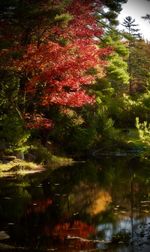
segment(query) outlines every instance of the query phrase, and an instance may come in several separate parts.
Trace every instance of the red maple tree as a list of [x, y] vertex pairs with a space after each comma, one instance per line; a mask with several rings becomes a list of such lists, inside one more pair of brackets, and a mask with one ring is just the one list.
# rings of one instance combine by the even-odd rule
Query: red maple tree
[[[40, 128], [40, 121], [42, 122], [42, 126], [44, 126], [44, 120], [46, 120], [46, 125], [52, 126], [51, 119], [48, 123], [48, 118], [43, 117], [40, 108], [46, 107], [48, 108], [52, 105], [59, 106], [80, 107], [86, 104], [94, 104], [95, 97], [88, 94], [88, 85], [94, 84], [95, 76], [88, 70], [96, 69], [102, 71], [106, 63], [104, 56], [108, 54], [110, 50], [109, 48], [103, 49], [99, 47], [99, 39], [103, 33], [102, 29], [99, 25], [96, 20], [95, 14], [98, 6], [100, 6], [100, 1], [83, 1], [79, 0], [77, 1], [73, 0], [70, 5], [67, 6], [65, 12], [69, 13], [71, 18], [67, 25], [55, 25], [43, 33], [43, 38], [41, 43], [32, 42], [24, 48], [23, 47], [24, 53], [22, 58], [14, 61], [15, 68], [22, 75], [26, 76], [25, 91], [30, 102], [30, 108], [32, 103], [33, 110], [28, 109], [28, 113], [26, 117], [30, 118], [31, 121], [36, 118], [35, 114], [38, 114], [38, 124]], [[34, 127], [34, 122], [30, 124]], [[35, 127], [37, 127], [37, 123], [35, 123]]]

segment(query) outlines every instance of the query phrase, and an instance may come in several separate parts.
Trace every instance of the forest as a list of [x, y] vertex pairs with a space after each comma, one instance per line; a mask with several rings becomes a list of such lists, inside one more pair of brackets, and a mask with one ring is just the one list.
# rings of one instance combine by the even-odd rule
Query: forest
[[[126, 0], [0, 0], [0, 175], [0, 251], [41, 252], [51, 251], [66, 252], [143, 252], [150, 251], [150, 41], [144, 39], [138, 23], [132, 16], [126, 16], [120, 25], [119, 16], [124, 6], [130, 2]], [[145, 13], [142, 21], [150, 25], [150, 13]], [[150, 4], [150, 0], [143, 0], [146, 4]]]
[[[150, 42], [144, 40], [136, 22], [131, 16], [127, 16], [122, 25], [122, 31], [118, 27], [118, 16], [127, 0], [112, 1], [106, 0], [25, 0], [0, 0], [0, 7], [0, 57], [0, 145], [1, 161], [14, 156], [18, 158], [44, 165], [63, 158], [78, 160], [96, 158], [102, 155], [113, 155], [119, 156], [134, 153], [149, 161], [150, 155], [150, 52]], [[149, 14], [145, 12], [145, 22], [150, 22]]]

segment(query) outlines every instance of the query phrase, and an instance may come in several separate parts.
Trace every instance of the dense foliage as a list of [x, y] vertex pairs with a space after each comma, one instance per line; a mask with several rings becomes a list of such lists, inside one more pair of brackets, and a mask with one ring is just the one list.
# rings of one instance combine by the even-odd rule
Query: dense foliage
[[128, 143], [124, 138], [124, 130], [128, 132], [135, 129], [140, 130], [143, 125], [149, 125], [150, 89], [149, 60], [150, 44], [139, 37], [139, 31], [135, 22], [131, 17], [126, 17], [123, 24], [127, 30], [119, 33], [117, 26], [118, 22], [117, 17], [121, 9], [121, 4], [127, 2], [126, 0], [115, 1], [97, 0], [79, 1], [71, 0], [56, 1], [50, 0], [39, 1], [30, 0], [0, 1], [0, 9], [1, 39], [0, 46], [1, 50], [0, 67], [1, 88], [0, 99], [0, 139], [2, 152], [31, 152], [31, 146], [42, 144], [46, 146], [50, 143], [50, 150], [56, 152], [60, 151], [77, 157], [91, 153], [98, 149], [110, 149], [114, 143], [117, 148]]

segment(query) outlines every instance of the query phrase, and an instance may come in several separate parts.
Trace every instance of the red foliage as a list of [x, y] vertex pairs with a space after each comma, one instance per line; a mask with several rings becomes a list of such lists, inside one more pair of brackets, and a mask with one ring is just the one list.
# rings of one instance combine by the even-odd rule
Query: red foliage
[[73, 18], [70, 22], [66, 33], [66, 28], [65, 26], [63, 30], [58, 27], [54, 27], [53, 30], [56, 34], [63, 36], [65, 38], [74, 40], [75, 39], [81, 40], [82, 39], [93, 39], [93, 36], [98, 37], [100, 37], [103, 33], [103, 32], [102, 28], [98, 25], [95, 17], [94, 14], [98, 4], [99, 8], [101, 5], [101, 1], [97, 1], [96, 5], [96, 1], [88, 0], [84, 1], [78, 0], [74, 0], [71, 4], [67, 9], [67, 10], [73, 17]]
[[52, 120], [46, 118], [45, 119], [43, 114], [35, 114], [35, 113], [32, 115], [28, 113], [27, 112], [24, 116], [24, 118], [26, 122], [26, 127], [31, 129], [34, 128], [42, 128], [40, 127], [47, 128], [51, 128], [53, 127], [53, 123]]
[[65, 239], [73, 237], [72, 238], [78, 237], [79, 238], [87, 238], [91, 235], [89, 234], [95, 234], [95, 230], [92, 226], [85, 223], [79, 220], [77, 220], [72, 223], [69, 222], [57, 224], [52, 231], [47, 225], [44, 230], [44, 231], [46, 235], [49, 235], [56, 239], [64, 241]]
[[[103, 32], [96, 20], [95, 13], [97, 6], [100, 6], [100, 1], [89, 0], [85, 1], [77, 0], [72, 0], [70, 6], [67, 6], [65, 11], [71, 14], [72, 18], [66, 27], [58, 25], [51, 27], [51, 30], [44, 33], [43, 38], [43, 43], [40, 44], [32, 43], [23, 48], [24, 54], [22, 58], [13, 62], [17, 71], [25, 75], [28, 81], [25, 85], [26, 92], [31, 105], [32, 102], [34, 107], [34, 102], [39, 107], [48, 107], [52, 105], [75, 107], [80, 107], [86, 104], [93, 104], [95, 98], [87, 93], [87, 86], [93, 84], [95, 79], [94, 75], [90, 73], [89, 69], [100, 68], [102, 70], [106, 64], [104, 57], [106, 55], [110, 52], [109, 48], [102, 49], [98, 46], [99, 40], [95, 39], [101, 36]], [[45, 125], [47, 128], [52, 126], [52, 122], [44, 117], [40, 115], [31, 116], [31, 121], [28, 120], [27, 126], [33, 128], [43, 127]], [[65, 45], [62, 45], [61, 41], [65, 41]]]
[[[32, 95], [34, 95], [42, 89], [41, 102], [42, 105], [47, 106], [50, 104], [54, 104], [72, 106], [81, 106], [87, 103], [93, 103], [94, 98], [89, 96], [83, 88], [83, 85], [93, 84], [94, 76], [87, 74], [88, 69], [101, 65], [102, 69], [105, 62], [99, 58], [108, 53], [108, 49], [101, 49], [97, 46], [97, 42], [93, 37], [102, 35], [102, 31], [91, 12], [95, 9], [88, 2], [74, 1], [68, 10], [73, 16], [73, 17], [68, 26], [63, 29], [57, 26], [52, 28], [51, 35], [54, 34], [57, 39], [57, 41], [53, 42], [49, 40], [47, 43], [41, 44], [38, 48], [36, 44], [31, 44], [27, 47], [27, 51], [22, 60], [17, 61], [16, 65], [19, 71], [24, 71], [30, 77], [26, 87], [28, 92]], [[65, 46], [60, 45], [58, 41], [62, 38], [67, 40], [68, 44]]]
[[51, 227], [47, 226], [45, 226], [43, 234], [50, 238], [50, 240], [52, 240], [56, 241], [59, 248], [60, 248], [64, 246], [63, 244], [65, 244], [65, 248], [68, 247], [68, 248], [71, 247], [75, 249], [77, 249], [77, 251], [82, 250], [88, 250], [95, 248], [95, 245], [93, 241], [89, 239], [90, 237], [90, 235], [94, 234], [95, 236], [95, 229], [94, 227], [83, 222], [79, 220], [77, 220], [73, 222], [60, 223], [56, 225], [55, 226], [53, 229]]

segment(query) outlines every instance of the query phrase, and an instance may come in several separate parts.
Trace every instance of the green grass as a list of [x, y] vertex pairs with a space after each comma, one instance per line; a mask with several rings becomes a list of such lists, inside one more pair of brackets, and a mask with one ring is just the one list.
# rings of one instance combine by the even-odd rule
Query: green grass
[[51, 161], [47, 164], [46, 165], [33, 163], [34, 162], [27, 162], [27, 161], [15, 158], [13, 159], [15, 160], [5, 163], [0, 163], [0, 177], [13, 176], [23, 176], [32, 173], [40, 172], [50, 169], [55, 169], [61, 167], [61, 166], [70, 165], [73, 163], [73, 159], [69, 158], [52, 155], [51, 157]]
[[29, 173], [39, 172], [44, 169], [43, 168], [41, 165], [38, 165], [32, 162], [27, 162], [27, 161], [15, 158], [14, 160], [6, 163], [0, 163], [0, 174], [1, 178], [3, 176], [22, 175], [22, 176], [25, 175]]

